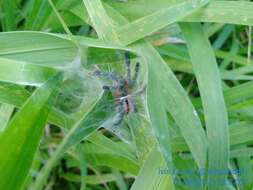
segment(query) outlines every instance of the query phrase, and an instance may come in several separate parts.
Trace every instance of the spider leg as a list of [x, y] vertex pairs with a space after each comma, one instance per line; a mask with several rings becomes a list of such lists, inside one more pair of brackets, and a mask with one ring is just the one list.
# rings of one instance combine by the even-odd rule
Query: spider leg
[[104, 85], [102, 88], [104, 89], [102, 90], [114, 91], [118, 88], [115, 86]]
[[122, 80], [122, 77], [115, 73], [100, 71], [102, 70], [95, 70], [94, 73], [94, 75], [105, 79], [114, 81], [118, 82], [118, 81]]
[[125, 109], [122, 101], [120, 101], [118, 107], [117, 105], [116, 110], [117, 114], [115, 115], [113, 121], [114, 119], [113, 124], [114, 126], [118, 126], [123, 120], [125, 115]]
[[126, 52], [125, 55], [125, 63], [127, 78], [128, 83], [132, 82], [131, 81], [131, 73], [130, 64], [131, 64], [130, 60], [130, 56], [129, 52]]
[[134, 76], [132, 80], [132, 85], [133, 87], [136, 83], [138, 76], [139, 76], [140, 64], [138, 61], [135, 66], [135, 71]]

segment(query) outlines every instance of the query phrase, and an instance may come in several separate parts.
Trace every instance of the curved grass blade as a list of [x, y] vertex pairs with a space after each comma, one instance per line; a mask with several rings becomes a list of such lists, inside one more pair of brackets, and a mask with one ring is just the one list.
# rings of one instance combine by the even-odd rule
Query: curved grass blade
[[30, 94], [28, 91], [21, 86], [16, 84], [3, 82], [0, 82], [0, 101], [1, 103], [5, 103], [13, 105], [17, 107], [21, 107], [25, 101], [29, 98]]
[[106, 93], [104, 93], [102, 97], [94, 103], [90, 109], [70, 130], [66, 135], [63, 140], [58, 147], [46, 164], [42, 169], [39, 174], [37, 178], [33, 187], [33, 189], [40, 190], [42, 189], [44, 184], [46, 181], [51, 170], [64, 153], [70, 148], [76, 145], [89, 136], [99, 128], [103, 126], [103, 125], [114, 113], [114, 107], [105, 107], [106, 101], [107, 103], [109, 96], [110, 98], [110, 94]]
[[46, 67], [39, 66], [34, 64], [28, 64], [25, 62], [16, 61], [8, 59], [2, 58], [0, 58], [0, 81], [10, 82], [12, 83], [24, 85], [38, 86], [42, 84], [47, 81], [50, 77], [54, 76], [58, 71], [54, 69]]
[[[156, 189], [163, 190], [169, 190], [167, 189], [174, 190], [172, 178], [170, 178], [168, 173], [164, 175], [161, 171], [165, 169], [166, 171], [166, 163], [165, 163], [163, 158], [159, 151], [158, 151], [156, 145], [151, 151], [149, 154], [147, 159], [143, 165], [136, 179], [131, 188], [131, 190], [141, 190], [139, 189], [152, 190]], [[147, 181], [147, 184], [142, 182]]]
[[253, 11], [252, 13], [253, 6], [253, 2], [241, 1], [211, 1], [209, 5], [204, 8], [197, 11], [191, 15], [190, 15], [186, 17], [181, 21], [194, 22], [210, 22], [223, 23], [227, 23], [243, 25], [253, 25]]
[[74, 60], [77, 54], [77, 48], [74, 43], [67, 39], [62, 38], [54, 34], [45, 33], [41, 32], [23, 31], [17, 31], [13, 32], [6, 32], [0, 33], [0, 57], [14, 60], [26, 62], [30, 63], [39, 64], [43, 66], [54, 67], [62, 67], [67, 65]]
[[11, 117], [14, 110], [14, 106], [8, 104], [2, 103], [4, 104], [0, 104], [0, 133], [5, 130], [6, 127]]
[[[218, 68], [212, 48], [200, 24], [194, 24], [183, 23], [181, 26], [186, 39], [193, 66], [193, 69], [196, 76], [203, 105], [204, 111], [204, 116], [206, 125], [208, 141], [208, 167], [211, 171], [226, 171], [228, 170], [229, 152], [229, 138], [228, 121], [228, 117], [223, 95], [221, 81]], [[226, 177], [226, 173], [222, 174], [219, 172], [215, 174], [217, 175], [207, 173], [209, 179], [208, 185], [210, 189], [224, 189], [223, 183], [225, 185]]]
[[27, 19], [26, 26], [25, 24], [25, 29], [37, 30], [41, 30], [46, 23], [45, 22], [48, 18], [49, 16], [52, 12], [52, 10], [47, 0], [31, 0], [28, 14]]
[[200, 1], [193, 0], [189, 1], [186, 1], [182, 3], [160, 10], [152, 14], [136, 20], [117, 29], [116, 29], [118, 37], [121, 43], [126, 45], [134, 42], [143, 38], [148, 35], [152, 34], [153, 32], [157, 31], [162, 28], [179, 20], [197, 10], [201, 7], [205, 5], [210, 1], [208, 0], [202, 0]]
[[47, 118], [56, 96], [56, 90], [62, 78], [63, 77], [59, 74], [52, 78], [46, 83], [35, 91], [33, 95], [28, 99], [17, 114], [13, 118], [8, 125], [6, 129], [0, 136], [0, 150], [5, 153], [0, 155], [0, 189], [12, 190], [14, 189], [16, 190], [21, 189], [27, 176], [33, 160], [33, 158], [38, 147]]
[[[109, 16], [107, 15], [105, 10], [100, 0], [92, 0], [94, 1], [83, 0], [83, 2], [85, 6], [90, 17], [92, 23], [96, 28], [96, 32], [97, 32], [99, 37], [107, 42], [109, 42], [111, 41], [115, 43], [118, 43], [118, 36], [116, 32], [113, 28], [113, 23]], [[94, 12], [96, 11], [101, 13], [95, 16], [99, 16], [103, 15], [103, 17], [95, 17]], [[96, 8], [93, 6], [96, 5]]]
[[[253, 2], [245, 1], [230, 1], [221, 0], [217, 1], [211, 1], [207, 6], [203, 7], [189, 15], [180, 19], [179, 22], [207, 22], [224, 23], [228, 23], [242, 25], [253, 25], [253, 11], [252, 13], [253, 6]], [[150, 1], [147, 3], [144, 1], [130, 1], [126, 3], [122, 3], [119, 1], [111, 0], [107, 0], [106, 4], [107, 3], [111, 5], [114, 9], [119, 11], [123, 15], [127, 18], [131, 20], [135, 20], [144, 17], [171, 5], [171, 1], [162, 0]]]
[[0, 11], [1, 13], [1, 24], [2, 28], [4, 31], [8, 31], [15, 30], [17, 26], [18, 20], [19, 18], [20, 20], [20, 15], [18, 15], [19, 10], [18, 9], [18, 3], [15, 1], [8, 1], [5, 0], [1, 1]]
[[86, 158], [90, 165], [93, 166], [104, 166], [112, 168], [129, 173], [135, 176], [138, 174], [139, 169], [139, 165], [134, 161], [127, 159], [129, 158], [123, 157], [121, 156], [108, 151], [105, 149], [99, 146], [97, 146], [93, 144], [86, 144], [84, 145]]
[[153, 146], [155, 145], [156, 141], [156, 140], [153, 134], [151, 126], [149, 121], [147, 121], [146, 117], [145, 117], [140, 114], [134, 114], [129, 117], [128, 118], [128, 125], [130, 126], [133, 139], [134, 149], [140, 165], [142, 165], [146, 160]]
[[[178, 126], [194, 157], [199, 167], [200, 168], [204, 168], [206, 163], [206, 155], [207, 147], [204, 130], [203, 129], [199, 118], [190, 100], [187, 96], [184, 90], [177, 80], [175, 76], [170, 69], [151, 45], [146, 44], [141, 47], [142, 51], [138, 50], [146, 60], [149, 66], [149, 71], [150, 73], [154, 72], [157, 76], [152, 79], [155, 84], [153, 90], [154, 95], [150, 97], [150, 101], [154, 101], [158, 102], [158, 100], [163, 103], [163, 104], [173, 117]], [[160, 85], [160, 89], [156, 88]], [[161, 137], [164, 133], [160, 134]], [[143, 50], [145, 46], [145, 52]], [[160, 96], [160, 99], [156, 98]]]
[[164, 99], [162, 93], [156, 93], [161, 89], [162, 89], [162, 77], [158, 78], [159, 76], [155, 67], [153, 66], [156, 64], [150, 64], [148, 63], [149, 68], [148, 79], [147, 96], [147, 100], [149, 115], [155, 135], [159, 143], [159, 146], [162, 153], [163, 154], [169, 168], [173, 168], [172, 160], [171, 147], [171, 143], [169, 127], [168, 125], [166, 112]]
[[[29, 97], [31, 95], [30, 92], [29, 92], [22, 87], [18, 85], [11, 83], [0, 82], [0, 102], [12, 105], [18, 108], [20, 108]], [[61, 127], [65, 128], [69, 128], [73, 122], [71, 118], [63, 112], [58, 109], [54, 108], [52, 108], [48, 117], [48, 122]]]
[[136, 158], [135, 157], [132, 153], [128, 152], [129, 150], [122, 146], [116, 143], [110, 139], [106, 137], [102, 134], [97, 132], [98, 133], [94, 133], [88, 138], [88, 142], [89, 141], [93, 143], [106, 149], [111, 152], [111, 151], [115, 154], [119, 155], [135, 162], [136, 162]]

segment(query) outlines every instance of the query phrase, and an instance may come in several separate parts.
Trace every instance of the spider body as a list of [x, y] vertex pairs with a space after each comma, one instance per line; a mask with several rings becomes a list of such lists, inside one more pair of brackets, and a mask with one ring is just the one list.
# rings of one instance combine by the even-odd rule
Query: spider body
[[111, 72], [105, 72], [98, 70], [95, 71], [95, 75], [102, 78], [109, 80], [113, 82], [113, 85], [104, 85], [102, 89], [111, 91], [114, 98], [115, 99], [116, 113], [115, 117], [113, 119], [113, 125], [117, 126], [118, 125], [123, 121], [124, 117], [130, 113], [136, 112], [136, 108], [135, 103], [132, 97], [131, 96], [132, 91], [136, 84], [137, 76], [138, 78], [139, 72], [140, 64], [136, 62], [134, 75], [132, 78], [131, 75], [130, 62], [130, 58], [129, 53], [125, 53], [125, 59], [126, 77], [124, 77], [116, 73]]

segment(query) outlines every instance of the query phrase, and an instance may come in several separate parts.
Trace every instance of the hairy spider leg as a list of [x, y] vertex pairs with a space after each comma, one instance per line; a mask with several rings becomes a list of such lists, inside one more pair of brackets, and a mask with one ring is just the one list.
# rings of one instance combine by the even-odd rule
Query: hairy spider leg
[[138, 76], [139, 76], [140, 64], [138, 61], [135, 66], [135, 71], [134, 76], [132, 80], [132, 84], [130, 85], [134, 86], [136, 83]]
[[117, 97], [121, 96], [125, 96], [127, 95], [126, 82], [124, 78], [120, 76], [115, 73], [111, 73], [102, 71], [101, 70], [97, 70], [93, 73], [97, 76], [108, 80], [111, 80], [117, 83], [114, 85], [104, 85], [103, 88], [104, 90], [108, 90], [113, 92], [113, 94]]
[[117, 87], [115, 86], [104, 85], [102, 88], [103, 88], [103, 90], [113, 91], [117, 90]]
[[119, 100], [118, 104], [116, 108], [116, 110], [117, 114], [114, 116], [113, 120], [113, 124], [114, 126], [118, 126], [123, 120], [126, 113], [123, 100]]
[[117, 74], [115, 73], [110, 72], [106, 72], [99, 70], [97, 70], [93, 73], [97, 76], [108, 80], [111, 80], [117, 82], [121, 81], [123, 78]]
[[131, 73], [130, 64], [131, 64], [130, 60], [130, 56], [129, 52], [126, 52], [125, 55], [125, 64], [126, 70], [127, 74], [126, 72], [127, 76], [127, 81], [130, 85], [131, 81]]

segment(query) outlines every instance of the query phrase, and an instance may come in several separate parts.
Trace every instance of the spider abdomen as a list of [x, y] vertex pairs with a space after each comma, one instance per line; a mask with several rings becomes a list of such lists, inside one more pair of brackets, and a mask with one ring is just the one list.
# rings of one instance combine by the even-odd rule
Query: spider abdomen
[[126, 114], [133, 113], [135, 110], [134, 104], [132, 100], [128, 98], [126, 98], [123, 103], [125, 111]]

